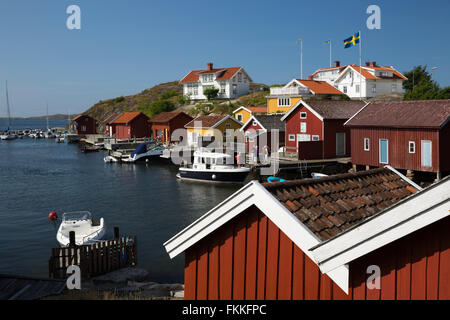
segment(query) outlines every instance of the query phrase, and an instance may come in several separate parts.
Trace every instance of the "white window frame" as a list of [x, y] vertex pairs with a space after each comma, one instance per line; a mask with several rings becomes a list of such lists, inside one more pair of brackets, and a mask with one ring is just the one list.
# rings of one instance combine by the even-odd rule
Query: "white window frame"
[[319, 141], [320, 139], [319, 135], [312, 135], [312, 141]]
[[291, 98], [278, 98], [278, 106], [281, 107], [289, 107], [291, 102], [290, 99]]
[[307, 113], [305, 112], [300, 112], [300, 119], [307, 119]]
[[305, 122], [300, 122], [300, 132], [302, 133], [306, 133], [307, 131], [307, 123]]
[[347, 93], [347, 86], [343, 86], [343, 93]]
[[290, 141], [296, 141], [296, 139], [294, 138], [296, 138], [295, 135], [296, 134], [289, 134], [288, 139]]
[[358, 84], [357, 83], [355, 89], [357, 94], [358, 93], [360, 92], [360, 85]]
[[237, 120], [241, 122], [242, 122], [243, 116], [242, 114], [237, 114], [236, 117], [237, 115]]
[[364, 151], [370, 151], [370, 138], [364, 138]]
[[[409, 141], [408, 144], [408, 153], [411, 154], [415, 154], [416, 152], [415, 141]], [[411, 146], [413, 146], [413, 151], [411, 151]]]
[[253, 126], [257, 126], [257, 122], [255, 121], [253, 121], [252, 124]]
[[[389, 164], [389, 140], [387, 139], [379, 139], [379, 163], [384, 164]], [[384, 140], [387, 142], [387, 147], [386, 162], [382, 162], [381, 159], [381, 141]]]

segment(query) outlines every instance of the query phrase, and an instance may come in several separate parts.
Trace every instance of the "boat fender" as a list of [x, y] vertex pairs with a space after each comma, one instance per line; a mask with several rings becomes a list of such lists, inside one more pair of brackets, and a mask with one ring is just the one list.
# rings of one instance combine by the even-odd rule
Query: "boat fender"
[[58, 215], [57, 212], [53, 211], [49, 213], [48, 217], [50, 221], [54, 221], [58, 219]]
[[214, 180], [216, 179], [216, 175], [214, 173], [212, 176], [213, 181]]

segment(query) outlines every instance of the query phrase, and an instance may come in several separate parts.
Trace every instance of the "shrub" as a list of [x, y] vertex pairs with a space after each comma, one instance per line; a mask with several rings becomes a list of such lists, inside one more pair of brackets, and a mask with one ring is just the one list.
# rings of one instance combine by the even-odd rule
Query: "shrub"
[[206, 96], [208, 100], [211, 100], [217, 97], [219, 92], [219, 89], [211, 86], [210, 87], [206, 87], [203, 91], [204, 95]]

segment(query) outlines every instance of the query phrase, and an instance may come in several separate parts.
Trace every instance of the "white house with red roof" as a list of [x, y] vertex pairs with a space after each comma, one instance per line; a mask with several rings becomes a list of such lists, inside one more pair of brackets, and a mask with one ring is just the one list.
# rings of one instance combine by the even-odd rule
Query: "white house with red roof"
[[207, 99], [203, 92], [207, 87], [214, 87], [219, 89], [218, 98], [225, 98], [223, 99], [235, 98], [249, 93], [249, 86], [252, 80], [245, 70], [241, 67], [218, 68], [214, 68], [212, 63], [208, 63], [206, 70], [195, 70], [188, 73], [180, 82], [183, 86], [183, 95], [189, 95], [191, 100], [203, 100]]
[[316, 71], [312, 76], [313, 80], [326, 81], [350, 97], [355, 99], [360, 98], [371, 98], [381, 94], [385, 94], [402, 93], [403, 81], [408, 79], [404, 75], [399, 72], [392, 66], [378, 66], [375, 61], [370, 62], [366, 62], [365, 66], [359, 66], [355, 64], [345, 65], [340, 65], [339, 61], [335, 61], [334, 66], [330, 68], [322, 68]]

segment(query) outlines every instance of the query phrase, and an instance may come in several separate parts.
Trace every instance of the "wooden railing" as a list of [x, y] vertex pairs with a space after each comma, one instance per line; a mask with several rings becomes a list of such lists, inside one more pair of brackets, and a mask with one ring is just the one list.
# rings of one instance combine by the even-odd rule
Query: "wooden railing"
[[100, 275], [125, 267], [137, 265], [137, 239], [135, 235], [134, 237], [123, 237], [115, 240], [101, 241], [92, 244], [72, 247], [58, 248], [53, 248], [51, 257], [49, 260], [49, 277], [53, 278], [62, 279], [66, 278], [67, 267], [71, 265], [77, 265], [80, 267], [82, 279]]

